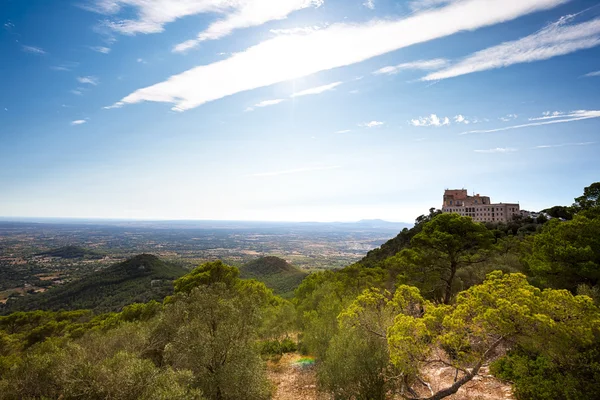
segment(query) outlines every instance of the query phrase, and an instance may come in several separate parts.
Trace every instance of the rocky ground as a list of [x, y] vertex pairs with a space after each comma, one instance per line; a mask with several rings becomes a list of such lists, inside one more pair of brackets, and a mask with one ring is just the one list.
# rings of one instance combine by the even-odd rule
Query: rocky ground
[[[316, 376], [314, 366], [299, 366], [298, 361], [303, 357], [295, 352], [283, 356], [280, 360], [269, 362], [269, 378], [276, 389], [272, 400], [329, 400], [331, 396], [318, 392], [316, 382]], [[447, 398], [449, 400], [515, 400], [514, 396], [510, 385], [504, 384], [489, 374], [488, 368], [483, 367], [480, 376], [475, 377], [473, 381], [466, 384], [454, 395]], [[451, 385], [455, 375], [451, 368], [432, 368], [426, 372], [426, 378], [434, 390]], [[426, 395], [427, 391], [421, 394]]]

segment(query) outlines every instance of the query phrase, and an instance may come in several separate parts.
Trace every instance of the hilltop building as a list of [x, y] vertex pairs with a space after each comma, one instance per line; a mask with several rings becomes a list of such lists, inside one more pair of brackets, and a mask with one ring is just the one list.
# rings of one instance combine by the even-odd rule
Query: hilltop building
[[461, 189], [457, 190], [445, 190], [444, 194], [442, 211], [445, 213], [457, 213], [463, 216], [468, 216], [477, 222], [501, 222], [506, 223], [512, 220], [516, 216], [521, 216], [520, 205], [515, 203], [506, 203], [492, 204], [490, 197], [477, 194], [470, 197], [466, 189]]

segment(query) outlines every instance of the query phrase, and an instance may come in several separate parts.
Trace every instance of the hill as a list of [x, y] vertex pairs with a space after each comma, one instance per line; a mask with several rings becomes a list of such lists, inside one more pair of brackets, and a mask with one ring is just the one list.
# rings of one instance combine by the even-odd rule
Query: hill
[[285, 297], [291, 297], [293, 291], [302, 281], [308, 274], [305, 272], [293, 266], [286, 261], [278, 257], [272, 256], [267, 256], [252, 261], [240, 267], [240, 277], [246, 279], [254, 279], [262, 282], [276, 293]]
[[86, 249], [76, 246], [70, 245], [36, 254], [39, 256], [45, 256], [62, 258], [67, 259], [83, 258], [98, 259], [103, 257], [103, 255], [98, 253], [91, 250]]
[[77, 281], [72, 282], [51, 289], [46, 292], [15, 299], [7, 304], [0, 312], [3, 314], [15, 311], [38, 310], [61, 310], [91, 309], [99, 312], [118, 311], [125, 305], [138, 302], [147, 302], [151, 300], [161, 300], [172, 292], [172, 281], [188, 272], [183, 268], [167, 263], [152, 255], [142, 254], [99, 271], [94, 272]]

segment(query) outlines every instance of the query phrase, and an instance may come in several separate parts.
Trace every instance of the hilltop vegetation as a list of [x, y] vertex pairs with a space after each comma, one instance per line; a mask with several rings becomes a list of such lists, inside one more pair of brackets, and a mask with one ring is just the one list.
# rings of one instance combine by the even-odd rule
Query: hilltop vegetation
[[70, 245], [67, 246], [40, 253], [36, 254], [39, 256], [43, 256], [56, 257], [66, 259], [84, 258], [93, 259], [98, 259], [103, 257], [103, 255], [97, 252], [87, 249], [76, 246]]
[[153, 300], [161, 300], [172, 293], [172, 281], [182, 276], [188, 271], [180, 267], [165, 262], [152, 255], [143, 254], [88, 275], [79, 280], [55, 287], [46, 292], [12, 300], [2, 309], [3, 313], [18, 310], [68, 310], [89, 309], [99, 312], [118, 311], [128, 304]]
[[286, 298], [292, 297], [294, 289], [298, 287], [302, 281], [308, 274], [305, 272], [293, 266], [286, 261], [278, 257], [271, 256], [267, 256], [252, 261], [243, 265], [240, 269], [240, 277], [246, 279], [255, 279], [264, 283], [268, 288], [273, 289], [274, 293]]
[[[317, 358], [318, 389], [337, 400], [383, 400], [387, 399], [436, 400], [452, 396], [489, 366], [494, 376], [511, 382], [519, 400], [595, 400], [600, 390], [600, 194], [600, 183], [588, 187], [569, 209], [574, 217], [569, 220], [520, 220], [508, 225], [483, 225], [456, 214], [441, 214], [433, 210], [408, 229], [357, 263], [340, 270], [314, 273], [303, 279], [290, 302], [275, 295], [262, 282], [240, 279], [240, 271], [219, 261], [204, 264], [174, 281], [174, 294], [160, 302], [128, 305], [119, 313], [94, 314], [90, 311], [22, 312], [0, 317], [0, 399], [82, 398], [153, 399], [267, 400], [273, 394], [266, 375], [265, 358], [294, 348], [287, 345], [297, 333], [300, 350]], [[295, 272], [280, 259], [263, 259], [243, 269], [265, 277]], [[434, 385], [426, 378], [433, 367], [451, 369], [455, 378], [445, 385]]]

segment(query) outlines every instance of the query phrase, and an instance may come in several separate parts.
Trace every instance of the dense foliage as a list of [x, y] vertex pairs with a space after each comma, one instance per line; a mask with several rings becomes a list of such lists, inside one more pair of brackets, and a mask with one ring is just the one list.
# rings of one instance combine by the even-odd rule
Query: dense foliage
[[293, 292], [308, 274], [290, 264], [286, 261], [278, 257], [272, 256], [267, 256], [249, 262], [240, 267], [240, 277], [246, 279], [255, 279], [264, 283], [268, 287], [272, 289], [277, 294], [285, 298], [289, 298], [293, 296]]
[[[283, 278], [300, 274], [282, 259], [266, 258], [238, 269], [217, 261], [204, 264], [182, 276], [170, 267], [161, 268], [165, 278], [175, 279], [171, 293], [163, 302], [151, 301], [128, 305], [119, 312], [100, 314], [89, 311], [44, 311], [20, 312], [0, 317], [0, 399], [107, 399], [268, 399], [273, 392], [266, 375], [265, 358], [298, 348], [316, 357], [319, 388], [337, 400], [384, 400], [395, 396], [415, 400], [438, 400], [454, 394], [478, 376], [484, 366], [490, 365], [493, 374], [512, 383], [519, 400], [597, 399], [600, 387], [600, 182], [587, 188], [571, 207], [555, 208], [570, 218], [519, 218], [507, 224], [479, 224], [457, 214], [442, 214], [433, 209], [417, 223], [355, 264], [339, 270], [314, 273], [303, 278], [290, 302], [276, 296], [265, 284], [240, 277], [273, 278], [271, 285], [283, 290]], [[93, 283], [111, 296], [113, 288], [127, 288], [128, 277], [156, 273], [157, 259], [142, 255]], [[428, 380], [432, 367], [453, 370], [454, 379], [434, 388]], [[71, 295], [62, 296], [63, 304], [82, 298], [97, 307], [104, 299]]]
[[172, 294], [172, 281], [188, 272], [181, 267], [164, 262], [152, 255], [142, 254], [131, 259], [85, 276], [79, 280], [55, 287], [45, 292], [12, 300], [4, 307], [0, 311], [5, 314], [12, 311], [21, 310], [65, 310], [92, 309], [99, 312], [118, 311], [127, 304], [156, 300], [161, 301], [165, 297]]

